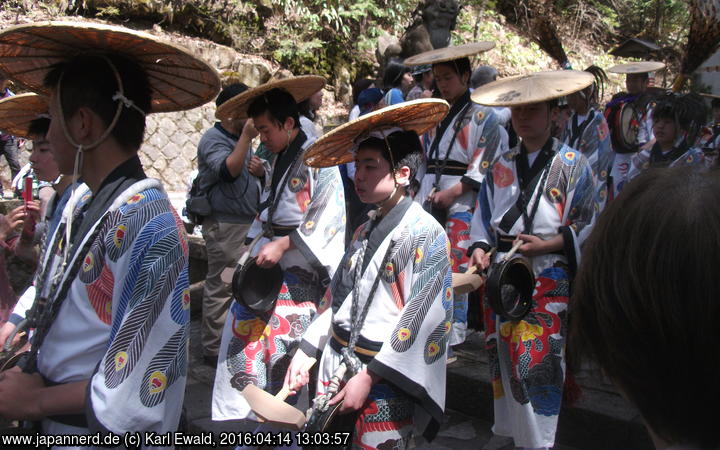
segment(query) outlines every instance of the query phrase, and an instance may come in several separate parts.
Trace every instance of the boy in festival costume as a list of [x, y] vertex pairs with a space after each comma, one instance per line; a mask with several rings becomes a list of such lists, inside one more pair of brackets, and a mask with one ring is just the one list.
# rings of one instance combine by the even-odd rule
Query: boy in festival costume
[[470, 264], [486, 269], [490, 264], [491, 247], [496, 249], [495, 260], [500, 261], [515, 244], [520, 244], [518, 253], [527, 258], [537, 283], [526, 287], [532, 295], [529, 312], [520, 320], [514, 321], [502, 316], [485, 302], [486, 339], [494, 394], [495, 434], [512, 437], [517, 447], [544, 448], [553, 446], [565, 378], [564, 352], [569, 284], [579, 257], [579, 249], [594, 220], [596, 209], [596, 190], [590, 162], [581, 153], [568, 147], [550, 136], [551, 125], [557, 106], [557, 98], [583, 89], [592, 84], [594, 77], [586, 72], [565, 70], [537, 73], [500, 80], [481, 87], [473, 93], [472, 100], [485, 104], [511, 107], [513, 126], [521, 140], [517, 146], [497, 156], [486, 177], [478, 196], [479, 205], [474, 214], [471, 231]]
[[240, 94], [222, 105], [216, 113], [219, 118], [230, 116], [237, 118], [250, 117], [267, 149], [277, 155], [272, 167], [267, 167], [266, 185], [262, 194], [259, 212], [248, 233], [248, 239], [258, 239], [253, 249], [256, 266], [267, 269], [278, 266], [283, 272], [278, 295], [270, 300], [274, 303], [266, 313], [256, 313], [237, 297], [247, 294], [241, 286], [235, 293], [223, 331], [213, 393], [213, 420], [256, 419], [241, 392], [249, 384], [254, 384], [274, 394], [281, 389], [292, 351], [298, 346], [303, 333], [312, 320], [325, 290], [342, 256], [345, 242], [345, 206], [342, 182], [337, 167], [314, 169], [304, 164], [303, 155], [312, 142], [300, 128], [297, 103], [309, 97], [324, 86], [324, 78], [316, 76], [301, 76], [270, 82]]
[[567, 101], [572, 112], [560, 140], [566, 145], [581, 152], [588, 160], [592, 168], [598, 190], [598, 204], [600, 211], [604, 207], [607, 197], [608, 190], [607, 183], [614, 155], [611, 145], [611, 140], [607, 122], [603, 114], [596, 109], [597, 101], [601, 98], [607, 76], [603, 70], [596, 66], [590, 66], [585, 71], [595, 75], [595, 81], [591, 86], [567, 96]]
[[[493, 42], [480, 42], [430, 51], [408, 58], [404, 63], [411, 65], [432, 64], [435, 82], [442, 96], [451, 106], [450, 112], [436, 128], [425, 149], [427, 168], [420, 180], [420, 187], [415, 199], [434, 215], [445, 228], [452, 246], [451, 257], [453, 272], [464, 272], [467, 264], [466, 254], [469, 244], [469, 229], [477, 191], [495, 155], [506, 147], [507, 137], [492, 109], [471, 102], [469, 84], [471, 73], [469, 57], [478, 53], [490, 50], [495, 46]], [[467, 326], [468, 294], [455, 295], [453, 313], [453, 327], [450, 341], [451, 345], [461, 344], [465, 339]]]
[[29, 89], [49, 93], [51, 122], [48, 137], [61, 174], [79, 174], [88, 188], [75, 190], [41, 259], [36, 301], [29, 316], [36, 329], [30, 354], [22, 366], [0, 373], [1, 417], [40, 421], [44, 434], [84, 434], [101, 431], [118, 433], [151, 431], [163, 434], [177, 429], [183, 402], [186, 374], [189, 303], [187, 270], [188, 250], [181, 222], [159, 182], [145, 177], [138, 155], [147, 113], [188, 109], [212, 100], [219, 90], [219, 78], [213, 69], [181, 48], [144, 33], [108, 25], [65, 22], [48, 22], [7, 28], [0, 35], [0, 69]]
[[682, 94], [668, 93], [658, 99], [652, 113], [653, 129], [656, 141], [650, 149], [642, 150], [633, 156], [628, 176], [628, 180], [635, 178], [638, 174], [650, 167], [670, 167], [678, 165], [695, 165], [702, 164], [704, 158], [702, 149], [692, 146], [696, 141], [699, 132], [706, 118], [706, 108], [702, 98], [695, 94]]
[[[0, 100], [0, 131], [22, 138], [27, 139], [25, 146], [31, 149], [29, 160], [38, 180], [51, 184], [52, 188], [41, 188], [40, 193], [40, 201], [33, 201], [12, 211], [7, 215], [10, 221], [24, 221], [23, 232], [19, 234], [10, 246], [16, 255], [22, 255], [35, 265], [37, 261], [37, 244], [50, 237], [59, 223], [64, 208], [71, 194], [72, 176], [64, 176], [60, 174], [57, 164], [53, 157], [51, 146], [47, 138], [50, 122], [48, 111], [48, 98], [32, 93], [26, 93]], [[17, 324], [25, 318], [26, 311], [31, 307], [35, 297], [35, 289], [31, 286], [18, 300], [17, 305], [11, 304], [9, 322], [0, 327], [0, 346], [4, 345], [7, 338], [15, 329]], [[9, 318], [0, 313], [0, 319], [4, 320]], [[50, 190], [50, 198], [45, 192]]]
[[[649, 73], [664, 69], [665, 63], [650, 61], [640, 62], [616, 65], [610, 68], [607, 72], [626, 74], [626, 92], [621, 92], [613, 96], [612, 100], [605, 107], [605, 116], [611, 132], [612, 146], [615, 154], [611, 171], [610, 199], [620, 192], [624, 183], [626, 182], [632, 156], [654, 139], [652, 128], [652, 96], [647, 92], [649, 83]], [[626, 117], [630, 120], [623, 120], [622, 111], [625, 105], [632, 109], [632, 113]], [[628, 136], [635, 136], [634, 141], [628, 142]]]
[[376, 204], [378, 208], [358, 230], [323, 300], [322, 307], [327, 309], [315, 319], [305, 334], [285, 379], [293, 390], [308, 382], [308, 372], [303, 367], [310, 356], [320, 358], [315, 409], [340, 403], [339, 414], [354, 413], [350, 416], [339, 416], [338, 421], [346, 419], [346, 427], [335, 425], [337, 431], [354, 431], [352, 448], [407, 448], [414, 426], [429, 439], [433, 438], [443, 418], [447, 348], [452, 316], [452, 291], [448, 241], [442, 226], [407, 196], [406, 190], [422, 160], [422, 149], [418, 135], [436, 125], [448, 111], [449, 105], [440, 99], [414, 101], [379, 110], [331, 132], [308, 150], [307, 164], [324, 166], [345, 163], [354, 157], [357, 166], [356, 189], [363, 202]]

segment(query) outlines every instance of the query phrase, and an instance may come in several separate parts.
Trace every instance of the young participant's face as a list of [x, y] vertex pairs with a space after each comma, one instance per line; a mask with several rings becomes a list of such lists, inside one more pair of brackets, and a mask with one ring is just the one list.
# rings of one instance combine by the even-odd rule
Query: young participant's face
[[643, 93], [647, 89], [648, 81], [648, 77], [644, 74], [626, 74], [626, 89], [628, 93], [633, 95]]
[[467, 88], [468, 74], [459, 75], [454, 69], [447, 65], [433, 65], [433, 72], [436, 84], [441, 94], [442, 98], [449, 102], [453, 102], [466, 92]]
[[59, 172], [57, 163], [54, 158], [51, 146], [46, 136], [37, 135], [32, 137], [32, 149], [29, 160], [35, 173], [39, 180], [49, 182], [51, 182], [57, 179], [60, 173]]
[[262, 114], [253, 118], [255, 127], [259, 133], [261, 141], [266, 147], [270, 151], [274, 153], [280, 153], [290, 144], [290, 134], [294, 126], [294, 120], [288, 117], [285, 123], [281, 124], [271, 117], [267, 111]]
[[674, 120], [667, 118], [661, 118], [653, 122], [653, 133], [658, 143], [664, 147], [671, 147], [674, 143], [677, 136], [677, 132]]
[[558, 108], [554, 108], [550, 111], [548, 104], [544, 102], [530, 104], [511, 107], [511, 115], [513, 127], [519, 137], [528, 140], [541, 138], [550, 132], [552, 121], [557, 119]]
[[368, 148], [361, 148], [357, 153], [355, 159], [356, 170], [355, 175], [355, 189], [361, 201], [369, 204], [381, 202], [389, 197], [393, 192], [395, 188], [395, 180], [391, 171], [390, 164], [381, 154], [379, 150]]

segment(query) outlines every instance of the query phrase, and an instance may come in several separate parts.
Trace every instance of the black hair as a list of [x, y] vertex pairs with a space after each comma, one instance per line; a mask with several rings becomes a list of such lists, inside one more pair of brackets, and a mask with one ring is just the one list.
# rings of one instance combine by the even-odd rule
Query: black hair
[[28, 134], [32, 136], [41, 136], [44, 138], [47, 134], [49, 130], [50, 124], [50, 118], [41, 117], [35, 119], [31, 121], [28, 127]]
[[406, 73], [410, 73], [411, 69], [405, 65], [395, 62], [390, 62], [387, 66], [384, 73], [383, 80], [383, 84], [386, 89], [392, 88], [399, 87], [402, 81], [402, 76]]
[[653, 121], [657, 121], [661, 119], [669, 119], [673, 121], [678, 128], [677, 133], [683, 132], [687, 133], [687, 142], [691, 143], [695, 142], [695, 138], [704, 124], [707, 114], [707, 109], [703, 100], [699, 95], [693, 93], [683, 94], [667, 93], [658, 98], [652, 112], [652, 117]]
[[720, 208], [710, 206], [720, 204], [720, 175], [718, 171], [702, 172], [689, 167], [650, 169], [627, 184], [620, 195], [605, 208], [584, 245], [583, 256], [574, 284], [570, 307], [572, 314], [568, 344], [575, 366], [583, 359], [596, 362], [639, 410], [646, 424], [661, 438], [671, 444], [684, 444], [699, 448], [718, 448], [720, 441], [716, 428], [716, 417], [704, 408], [720, 399], [720, 349], [714, 344], [720, 336], [717, 321], [720, 316], [720, 278], [716, 275], [720, 262]]
[[433, 64], [433, 67], [438, 66], [446, 66], [450, 68], [454, 71], [459, 75], [462, 75], [466, 73], [471, 76], [472, 72], [470, 61], [468, 57], [459, 58], [459, 59], [441, 62]]
[[285, 90], [278, 88], [274, 88], [252, 101], [248, 108], [248, 117], [255, 118], [267, 112], [271, 118], [282, 125], [288, 117], [294, 119], [294, 128], [300, 128], [298, 105], [292, 95]]
[[546, 101], [545, 102], [547, 105], [548, 111], [550, 111], [554, 108], [559, 108], [560, 106], [560, 99], [558, 98], [554, 98]]
[[224, 88], [219, 94], [216, 99], [216, 107], [220, 106], [228, 100], [248, 90], [250, 88], [243, 83], [233, 83]]
[[358, 98], [361, 92], [366, 89], [370, 87], [375, 81], [371, 79], [359, 79], [353, 84], [352, 91], [353, 105], [357, 104]]
[[309, 98], [299, 103], [298, 104], [298, 109], [299, 115], [305, 116], [309, 119], [314, 122], [316, 118], [315, 111], [312, 111], [310, 107], [310, 100]]
[[584, 70], [584, 71], [592, 74], [595, 79], [594, 84], [583, 90], [586, 91], [592, 91], [592, 97], [587, 99], [589, 104], [596, 104], [604, 97], [605, 89], [605, 85], [610, 82], [607, 73], [600, 67], [595, 65], [591, 65]]
[[[388, 161], [394, 171], [395, 171], [406, 165], [410, 170], [410, 176], [411, 184], [416, 175], [419, 168], [422, 163], [423, 151], [418, 135], [413, 131], [397, 131], [390, 134], [384, 139], [372, 136], [361, 142], [358, 149], [366, 148], [379, 150], [383, 158]], [[390, 147], [388, 150], [388, 143]]]
[[[112, 98], [119, 90], [115, 74], [108, 61], [114, 66], [122, 81], [124, 96], [130, 100], [145, 113], [149, 113], [151, 106], [151, 89], [146, 72], [135, 62], [116, 54], [105, 55], [82, 55], [76, 56], [67, 61], [52, 65], [44, 80], [44, 85], [55, 90], [61, 83], [62, 113], [67, 120], [82, 107], [87, 107], [99, 116], [107, 127], [111, 124], [121, 102]], [[142, 144], [145, 128], [145, 116], [133, 108], [123, 107], [119, 119], [110, 134], [123, 148], [136, 152]]]

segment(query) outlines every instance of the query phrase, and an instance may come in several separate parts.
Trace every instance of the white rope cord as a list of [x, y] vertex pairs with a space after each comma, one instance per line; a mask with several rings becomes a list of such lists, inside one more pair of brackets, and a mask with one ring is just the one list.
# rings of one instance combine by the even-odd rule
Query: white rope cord
[[[117, 110], [110, 124], [103, 133], [96, 141], [89, 145], [78, 144], [73, 138], [68, 130], [64, 115], [62, 100], [62, 83], [64, 75], [64, 70], [61, 74], [57, 86], [56, 91], [60, 113], [58, 116], [64, 134], [69, 143], [77, 149], [75, 156], [73, 174], [73, 179], [78, 179], [81, 171], [84, 157], [84, 152], [96, 147], [108, 138], [117, 124], [124, 108], [133, 108], [145, 117], [145, 113], [133, 102], [124, 95], [124, 87], [119, 73], [116, 67], [108, 57], [104, 55], [99, 55], [108, 65], [112, 71], [119, 89], [111, 99], [118, 102]], [[65, 231], [65, 246], [63, 250], [63, 257], [62, 262], [63, 266], [67, 263], [67, 259], [69, 255], [70, 243], [73, 221], [73, 213], [69, 217]], [[70, 197], [74, 196], [77, 185], [73, 185]]]

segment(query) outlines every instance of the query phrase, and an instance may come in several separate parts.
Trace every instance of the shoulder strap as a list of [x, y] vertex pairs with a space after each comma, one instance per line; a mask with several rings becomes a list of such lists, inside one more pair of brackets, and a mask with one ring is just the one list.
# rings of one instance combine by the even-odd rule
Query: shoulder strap
[[509, 234], [509, 232], [520, 217], [523, 216], [525, 233], [530, 233], [535, 214], [542, 195], [542, 187], [537, 197], [530, 216], [528, 216], [526, 210], [534, 192], [539, 184], [544, 184], [551, 164], [556, 153], [548, 154], [544, 152], [537, 156], [540, 158], [547, 158], [544, 162], [543, 170], [539, 171], [528, 183], [526, 187], [521, 191], [515, 204], [505, 213], [498, 226], [504, 233]]

